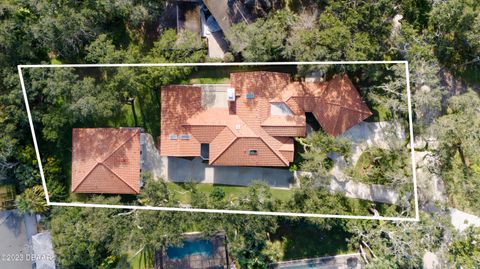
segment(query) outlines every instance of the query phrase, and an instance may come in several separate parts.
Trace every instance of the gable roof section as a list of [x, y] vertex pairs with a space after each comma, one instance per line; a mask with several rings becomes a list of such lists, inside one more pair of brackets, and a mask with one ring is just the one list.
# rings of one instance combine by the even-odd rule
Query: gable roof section
[[74, 128], [72, 131], [72, 185], [71, 190], [75, 193], [101, 193], [124, 194], [138, 194], [140, 190], [140, 134], [141, 132], [139, 128]]

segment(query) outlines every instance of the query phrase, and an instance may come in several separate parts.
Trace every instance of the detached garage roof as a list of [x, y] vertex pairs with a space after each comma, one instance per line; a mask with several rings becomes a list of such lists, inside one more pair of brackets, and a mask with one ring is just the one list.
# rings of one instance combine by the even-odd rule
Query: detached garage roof
[[71, 190], [75, 193], [100, 193], [123, 194], [138, 194], [140, 190], [140, 128], [78, 128], [73, 129], [72, 140], [72, 185]]

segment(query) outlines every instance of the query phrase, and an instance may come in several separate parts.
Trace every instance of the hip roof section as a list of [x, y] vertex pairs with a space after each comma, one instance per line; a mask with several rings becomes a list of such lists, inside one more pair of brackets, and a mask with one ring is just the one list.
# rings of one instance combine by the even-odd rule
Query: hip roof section
[[293, 137], [306, 135], [306, 122], [305, 113], [310, 112], [314, 115], [326, 133], [335, 136], [340, 135], [372, 114], [347, 76], [336, 76], [330, 81], [319, 83], [293, 82], [288, 73], [256, 71], [234, 73], [230, 74], [230, 87], [235, 90], [235, 101], [229, 101], [226, 107], [217, 106], [211, 107], [202, 104], [202, 87], [195, 85], [171, 85], [161, 88], [161, 125], [160, 148], [161, 156], [183, 156], [188, 157], [199, 156], [201, 143], [210, 144], [210, 165], [257, 166], [288, 166], [293, 160], [293, 154], [285, 154], [285, 151], [293, 152]]
[[123, 194], [138, 194], [140, 190], [140, 128], [74, 128], [72, 131], [72, 183], [71, 190], [75, 193], [100, 193]]

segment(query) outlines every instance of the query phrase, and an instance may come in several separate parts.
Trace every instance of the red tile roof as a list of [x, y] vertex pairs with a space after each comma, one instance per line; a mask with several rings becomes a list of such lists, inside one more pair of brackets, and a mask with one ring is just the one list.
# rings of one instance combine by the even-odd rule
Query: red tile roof
[[71, 190], [75, 193], [100, 193], [123, 194], [138, 194], [140, 190], [140, 134], [141, 132], [139, 128], [77, 128], [72, 130], [72, 183]]
[[[230, 86], [235, 89], [236, 100], [229, 103], [229, 107], [202, 107], [202, 88], [198, 86], [172, 85], [162, 88], [160, 152], [162, 156], [180, 156], [191, 157], [200, 155], [200, 143], [210, 143], [209, 165], [254, 166], [288, 166], [293, 160], [293, 137], [306, 135], [306, 124], [305, 113], [310, 112], [316, 117], [325, 132], [335, 136], [339, 135], [372, 114], [347, 76], [337, 76], [328, 82], [318, 83], [292, 82], [289, 74], [282, 73], [258, 71], [235, 73], [230, 74]], [[272, 115], [272, 105], [281, 103], [290, 114]], [[188, 135], [188, 139], [180, 139], [181, 134]], [[255, 149], [257, 154], [250, 154], [249, 149]]]

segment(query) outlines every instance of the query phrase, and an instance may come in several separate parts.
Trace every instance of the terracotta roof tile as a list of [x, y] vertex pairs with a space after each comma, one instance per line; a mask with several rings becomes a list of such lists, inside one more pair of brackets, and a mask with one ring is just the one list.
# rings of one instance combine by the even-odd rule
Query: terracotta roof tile
[[214, 163], [219, 156], [234, 142], [237, 138], [232, 132], [229, 128], [224, 127], [224, 128], [212, 142], [210, 148], [210, 157], [209, 162], [210, 164]]
[[[257, 71], [234, 73], [230, 74], [230, 82], [236, 93], [236, 101], [229, 103], [228, 107], [203, 107], [201, 102], [202, 88], [195, 86], [170, 86], [162, 88], [162, 96], [160, 150], [163, 156], [200, 156], [200, 143], [210, 143], [210, 165], [288, 166], [293, 159], [293, 136], [305, 136], [306, 128], [305, 112], [312, 112], [326, 132], [332, 135], [339, 135], [372, 114], [371, 113], [347, 76], [333, 78], [330, 82], [316, 83], [292, 82], [290, 75], [283, 73]], [[190, 140], [168, 139], [173, 134], [178, 135], [182, 133], [191, 135]], [[258, 154], [252, 155], [248, 154], [248, 148], [256, 147]], [[281, 103], [273, 107], [280, 115], [272, 115], [272, 102]], [[291, 111], [280, 106], [282, 101]], [[289, 112], [285, 116], [278, 110]]]
[[102, 193], [125, 194], [137, 194], [140, 190], [140, 134], [141, 132], [139, 128], [123, 128], [119, 129], [111, 128], [76, 128], [72, 130], [72, 192], [79, 193]]

